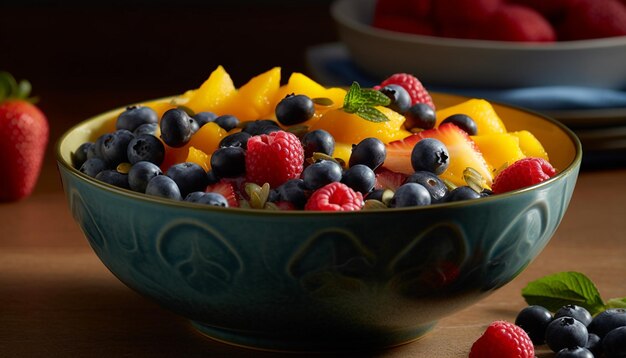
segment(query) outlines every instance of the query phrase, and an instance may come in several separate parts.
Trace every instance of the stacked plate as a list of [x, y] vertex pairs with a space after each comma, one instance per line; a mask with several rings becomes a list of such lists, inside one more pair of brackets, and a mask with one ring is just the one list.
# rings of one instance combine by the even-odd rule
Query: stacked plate
[[447, 38], [399, 33], [375, 28], [371, 24], [376, 0], [337, 0], [331, 7], [331, 13], [336, 22], [341, 43], [322, 45], [311, 49], [307, 55], [312, 74], [325, 84], [348, 85], [342, 79], [361, 77], [364, 85], [378, 83], [388, 75], [398, 72], [414, 73], [431, 90], [484, 98], [535, 110], [557, 119], [575, 131], [581, 140], [585, 151], [584, 166], [626, 165], [626, 37], [536, 44]]

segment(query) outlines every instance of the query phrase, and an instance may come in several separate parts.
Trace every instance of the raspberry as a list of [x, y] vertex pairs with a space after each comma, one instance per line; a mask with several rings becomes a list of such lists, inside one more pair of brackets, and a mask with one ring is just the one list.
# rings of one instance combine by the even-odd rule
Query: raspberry
[[298, 178], [303, 170], [304, 156], [304, 150], [299, 140], [294, 134], [283, 131], [277, 131], [270, 133], [251, 137], [247, 143], [247, 151], [245, 160], [246, 174], [247, 181], [262, 185], [267, 182], [273, 188], [279, 186], [288, 180]]
[[547, 161], [541, 158], [525, 158], [515, 162], [497, 175], [492, 186], [493, 192], [497, 194], [506, 192], [537, 184], [554, 176], [556, 171]]
[[349, 211], [360, 210], [364, 203], [362, 194], [354, 191], [345, 184], [338, 182], [334, 182], [317, 189], [311, 196], [305, 206], [305, 210], [334, 211]]
[[[481, 39], [504, 41], [548, 42], [554, 42], [556, 39], [556, 34], [551, 24], [537, 11], [527, 6], [512, 4], [507, 4], [499, 7], [489, 22], [480, 27]], [[492, 31], [495, 27], [499, 31]]]
[[397, 73], [384, 80], [380, 85], [381, 88], [387, 85], [394, 84], [399, 85], [406, 89], [411, 97], [412, 101], [412, 105], [418, 103], [425, 103], [435, 109], [435, 106], [430, 95], [421, 82], [414, 76], [410, 74], [404, 73]]
[[483, 334], [472, 346], [469, 356], [469, 358], [534, 358], [534, 347], [526, 332], [521, 328], [509, 322], [503, 321], [492, 322]]

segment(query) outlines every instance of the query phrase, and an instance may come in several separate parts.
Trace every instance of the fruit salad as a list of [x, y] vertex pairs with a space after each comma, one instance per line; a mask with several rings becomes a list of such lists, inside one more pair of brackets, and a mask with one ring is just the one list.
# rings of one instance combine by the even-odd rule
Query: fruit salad
[[214, 206], [280, 210], [346, 211], [422, 206], [464, 200], [474, 200], [536, 184], [553, 176], [555, 172], [540, 141], [530, 131], [508, 131], [491, 104], [486, 100], [474, 99], [446, 108], [436, 108], [430, 95], [416, 76], [403, 73], [394, 74], [373, 88], [362, 88], [356, 81], [348, 88], [327, 88], [300, 73], [294, 73], [281, 85], [281, 69], [276, 67], [251, 79], [238, 89], [224, 68], [219, 66], [201, 86], [176, 97], [129, 106], [111, 119], [106, 133], [99, 133], [92, 142], [83, 143], [72, 154], [72, 165], [88, 176], [118, 187], [154, 196]]

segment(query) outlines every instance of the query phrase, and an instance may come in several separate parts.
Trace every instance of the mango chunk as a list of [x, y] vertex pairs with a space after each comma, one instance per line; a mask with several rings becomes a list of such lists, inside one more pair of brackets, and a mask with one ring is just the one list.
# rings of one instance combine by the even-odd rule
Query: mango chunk
[[483, 99], [471, 99], [457, 105], [451, 106], [437, 111], [436, 116], [437, 120], [436, 124], [437, 126], [444, 120], [450, 116], [456, 114], [464, 114], [470, 117], [476, 122], [477, 128], [477, 135], [481, 135], [497, 133], [506, 133], [507, 131], [504, 124], [490, 103]]

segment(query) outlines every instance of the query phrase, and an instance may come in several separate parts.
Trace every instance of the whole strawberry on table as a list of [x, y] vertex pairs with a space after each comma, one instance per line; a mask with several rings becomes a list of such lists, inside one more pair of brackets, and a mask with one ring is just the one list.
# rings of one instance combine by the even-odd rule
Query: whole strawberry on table
[[5, 173], [0, 178], [0, 202], [16, 201], [31, 195], [38, 178], [44, 158], [45, 150], [49, 137], [49, 126], [46, 118], [42, 111], [34, 105], [29, 97], [31, 89], [30, 82], [23, 80], [17, 82], [13, 76], [6, 72], [0, 72], [0, 160], [5, 168]]

